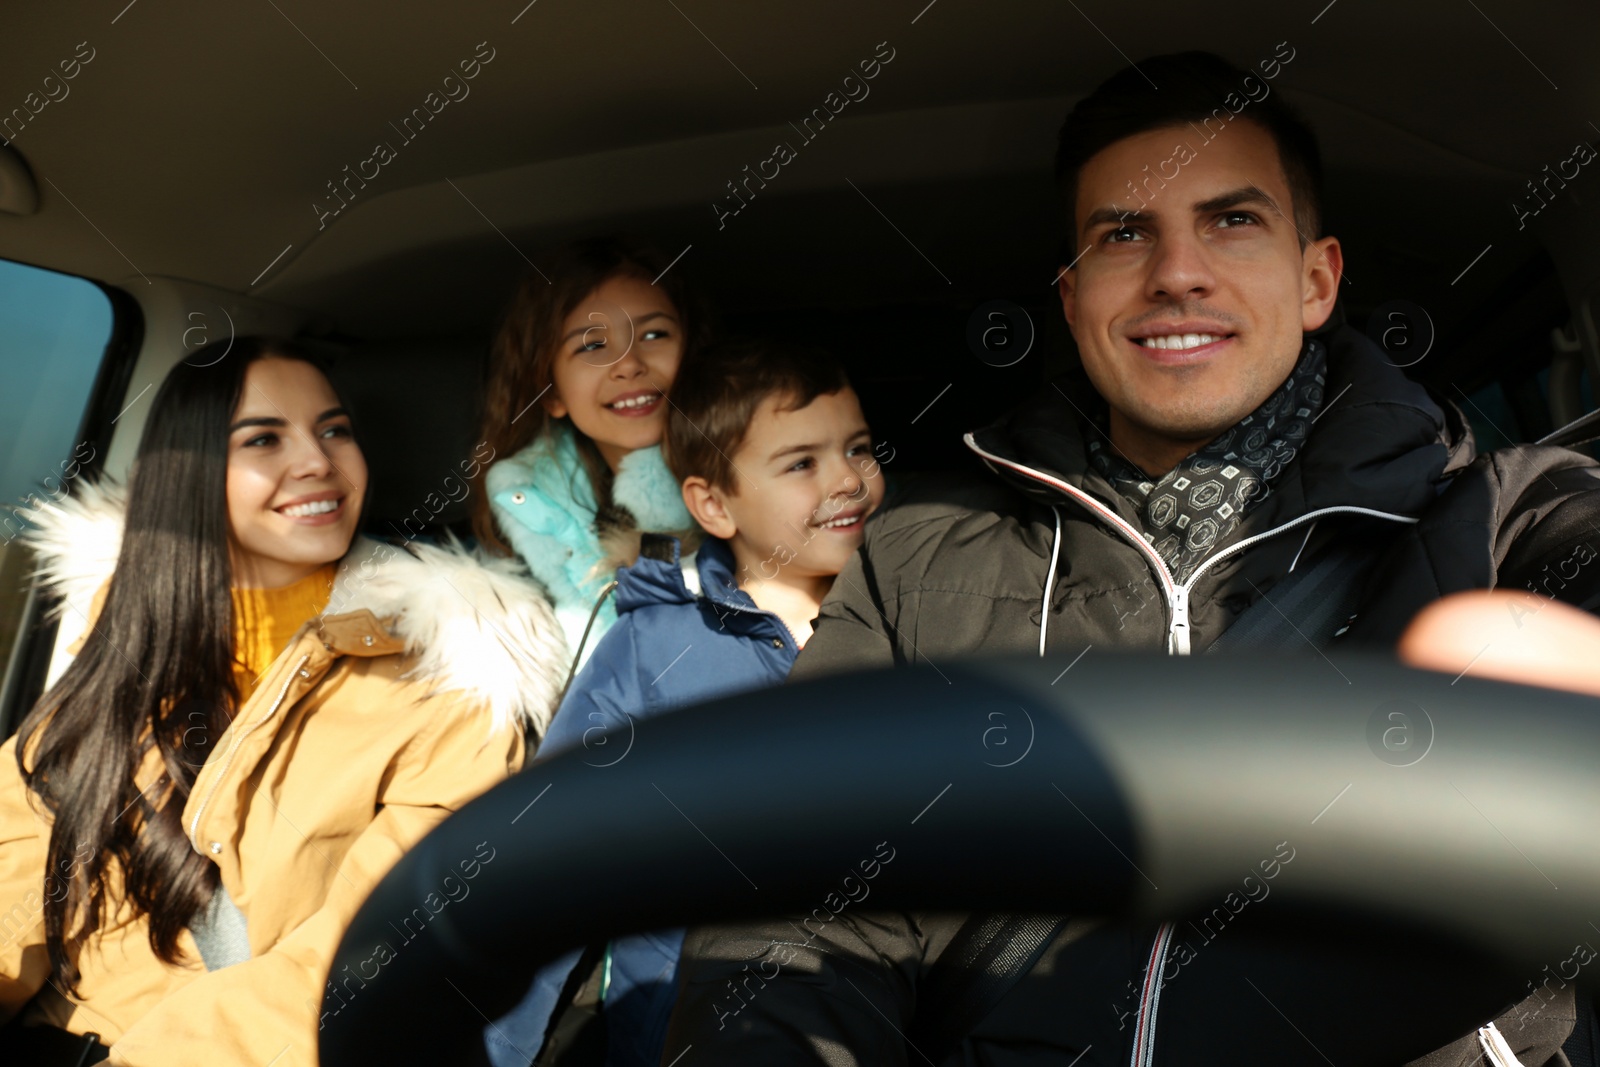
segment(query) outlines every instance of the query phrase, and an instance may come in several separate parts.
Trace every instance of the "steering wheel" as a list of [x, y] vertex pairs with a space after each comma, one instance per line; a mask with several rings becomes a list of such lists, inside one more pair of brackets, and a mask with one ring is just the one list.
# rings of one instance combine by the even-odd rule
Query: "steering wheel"
[[[1135, 653], [1083, 660], [1004, 659], [849, 675], [755, 692], [642, 721], [536, 765], [467, 805], [402, 858], [362, 907], [339, 946], [322, 1009], [322, 1063], [484, 1063], [482, 1029], [522, 998], [536, 969], [570, 949], [631, 932], [810, 912], [882, 841], [895, 856], [872, 887], [872, 909], [1039, 910], [1150, 924], [1204, 914], [1289, 850], [1256, 917], [1206, 951], [1222, 966], [1266, 968], [1255, 997], [1214, 993], [1221, 980], [1190, 983], [1220, 1040], [1166, 1062], [1283, 1063], [1285, 1047], [1249, 1036], [1282, 1017], [1338, 1065], [1397, 1063], [1461, 1037], [1525, 996], [1532, 981], [1594, 932], [1600, 864], [1593, 828], [1600, 801], [1600, 715], [1592, 698], [1405, 669], [1384, 658], [1162, 657]], [[1377, 1026], [1351, 1013], [1383, 1011]]]

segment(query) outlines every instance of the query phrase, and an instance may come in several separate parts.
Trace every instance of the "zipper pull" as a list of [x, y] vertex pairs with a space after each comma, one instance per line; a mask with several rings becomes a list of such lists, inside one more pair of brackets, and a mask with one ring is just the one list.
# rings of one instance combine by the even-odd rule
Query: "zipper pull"
[[1172, 616], [1169, 632], [1168, 654], [1173, 655], [1190, 655], [1190, 636], [1188, 595], [1190, 590], [1185, 586], [1178, 586], [1172, 604]]

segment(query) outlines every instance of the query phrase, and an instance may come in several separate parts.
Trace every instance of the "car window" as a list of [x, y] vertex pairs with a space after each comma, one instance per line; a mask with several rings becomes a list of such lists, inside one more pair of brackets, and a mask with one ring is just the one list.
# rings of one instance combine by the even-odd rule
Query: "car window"
[[115, 325], [114, 305], [105, 290], [88, 280], [0, 259], [0, 373], [6, 386], [0, 390], [0, 665], [9, 664], [27, 602], [29, 555], [18, 539], [27, 525], [16, 509], [28, 498], [51, 500], [65, 497], [74, 479], [95, 465], [97, 446], [83, 439], [85, 416]]

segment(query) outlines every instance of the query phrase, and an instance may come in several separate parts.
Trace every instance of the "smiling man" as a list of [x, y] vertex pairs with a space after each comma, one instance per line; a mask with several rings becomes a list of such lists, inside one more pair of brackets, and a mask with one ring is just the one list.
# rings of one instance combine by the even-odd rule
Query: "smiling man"
[[[1143, 531], [1179, 581], [1239, 523], [1302, 445], [1325, 398], [1326, 349], [1305, 335], [1325, 325], [1335, 306], [1343, 254], [1335, 237], [1307, 240], [1302, 231], [1320, 232], [1315, 149], [1275, 107], [1265, 113], [1283, 132], [1242, 120], [1193, 150], [1190, 128], [1163, 127], [1124, 137], [1083, 158], [1097, 139], [1064, 137], [1059, 169], [1070, 174], [1081, 252], [1059, 280], [1063, 310], [1104, 413], [1087, 445], [1091, 464], [1137, 505]], [[1178, 140], [1189, 161], [1172, 181], [1135, 189], [1125, 175], [1137, 174]]]
[[[1205, 650], [1298, 566], [1335, 559], [1350, 572], [1316, 618], [1294, 620], [1299, 630], [1321, 644], [1356, 613], [1360, 573], [1432, 505], [1441, 486], [1473, 461], [1472, 440], [1463, 417], [1400, 373], [1368, 339], [1336, 321], [1343, 253], [1338, 238], [1322, 234], [1319, 154], [1314, 136], [1277, 95], [1246, 102], [1241, 87], [1249, 76], [1214, 57], [1192, 54], [1150, 60], [1113, 77], [1074, 109], [1061, 129], [1056, 168], [1071, 226], [1058, 283], [1062, 307], [1081, 356], [1082, 372], [1057, 380], [1002, 422], [968, 435], [967, 444], [998, 476], [952, 504], [948, 487], [938, 501], [895, 509], [870, 531], [859, 562], [836, 587], [795, 676], [892, 663], [934, 662], [977, 652], [1160, 649], [1182, 655]], [[1292, 630], [1287, 645], [1308, 650]]]
[[[886, 510], [834, 587], [791, 678], [984, 653], [1201, 652], [1221, 642], [1260, 654], [1307, 653], [1307, 685], [1348, 683], [1309, 652], [1351, 629], [1391, 644], [1418, 609], [1444, 592], [1501, 585], [1595, 535], [1594, 462], [1564, 449], [1526, 446], [1478, 459], [1464, 418], [1397, 370], [1367, 338], [1342, 324], [1337, 304], [1344, 257], [1338, 238], [1322, 233], [1318, 148], [1311, 130], [1255, 77], [1208, 53], [1151, 58], [1110, 78], [1072, 110], [1061, 129], [1056, 168], [1071, 229], [1058, 283], [1063, 312], [1081, 354], [1082, 372], [1054, 382], [1008, 417], [965, 438], [995, 477]], [[1306, 1061], [1308, 1049], [1242, 986], [1241, 973], [1299, 1004], [1328, 1004], [1295, 1020], [1331, 1062], [1371, 1062], [1378, 1036], [1351, 1021], [1377, 1014], [1396, 1063], [1458, 1035], [1456, 1043], [1416, 1063], [1482, 1064], [1496, 1038], [1471, 1004], [1506, 1004], [1523, 989], [1469, 993], [1471, 974], [1429, 975], [1432, 1012], [1406, 1012], [1424, 981], [1410, 968], [1373, 965], [1358, 984], [1316, 968], [1326, 959], [1310, 952], [1265, 955], [1227, 937], [1196, 959], [1193, 932], [1169, 925], [1148, 932], [1074, 921], [986, 933], [966, 916], [844, 912], [784, 964], [783, 973], [730, 1020], [722, 997], [772, 952], [795, 953], [794, 927], [785, 919], [743, 928], [692, 930], [685, 945], [680, 998], [663, 1063], [693, 1046], [689, 1064], [1097, 1064], [1240, 1061], [1235, 1041], [1278, 1027], [1287, 1043], [1249, 1062]], [[1550, 1062], [1573, 1025], [1573, 1000], [1498, 1021], [1522, 1064]], [[1018, 960], [999, 981], [991, 970], [953, 984], [945, 958]], [[1592, 610], [1600, 588], [1594, 573], [1564, 589], [1568, 598]]]
[[[1165, 128], [1137, 134], [1102, 149], [1082, 166], [1076, 192], [1086, 210], [1079, 228], [1085, 251], [1060, 281], [1062, 304], [1092, 381], [1109, 406], [1110, 439], [1128, 460], [1155, 473], [1163, 473], [1243, 419], [1288, 378], [1302, 349], [1302, 334], [1322, 326], [1332, 311], [1343, 263], [1338, 239], [1304, 240], [1291, 212], [1295, 199], [1271, 132], [1252, 122], [1239, 122], [1226, 144], [1202, 150], [1152, 204], [1131, 204], [1124, 177], [1169, 146], [1176, 132]], [[1306, 182], [1300, 200], [1316, 195]]]

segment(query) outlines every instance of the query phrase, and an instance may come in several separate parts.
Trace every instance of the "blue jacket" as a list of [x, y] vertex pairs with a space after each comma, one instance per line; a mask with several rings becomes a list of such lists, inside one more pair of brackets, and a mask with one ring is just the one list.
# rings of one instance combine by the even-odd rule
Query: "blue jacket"
[[[799, 651], [792, 636], [778, 616], [761, 609], [735, 584], [733, 555], [724, 541], [709, 537], [697, 551], [692, 569], [683, 567], [676, 538], [651, 538], [637, 563], [618, 571], [614, 601], [618, 618], [581, 670], [557, 712], [538, 752], [539, 759], [582, 745], [605, 761], [621, 757], [632, 743], [636, 721], [710, 699], [783, 683]], [[607, 963], [609, 980], [604, 993], [609, 1067], [657, 1066], [675, 996], [677, 960], [683, 937], [682, 929], [623, 937], [612, 944]], [[563, 987], [580, 954], [576, 950], [540, 971], [524, 1001], [485, 1032], [491, 1060], [497, 1067], [528, 1062], [516, 1052], [531, 1054], [539, 1048]]]
[[[492, 511], [501, 532], [548, 592], [571, 649], [576, 651], [600, 593], [619, 564], [623, 538], [614, 547], [603, 543], [594, 526], [597, 507], [590, 480], [580, 458], [573, 429], [561, 420], [522, 451], [495, 461], [484, 476]], [[630, 452], [621, 463], [611, 487], [614, 502], [626, 508], [643, 531], [685, 531], [695, 526], [682, 501], [680, 488], [664, 464], [658, 446]], [[586, 659], [616, 616], [614, 603], [608, 600], [601, 608], [583, 653]]]

